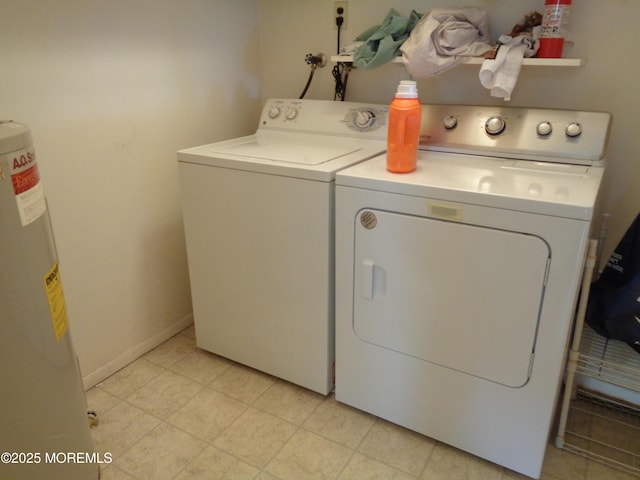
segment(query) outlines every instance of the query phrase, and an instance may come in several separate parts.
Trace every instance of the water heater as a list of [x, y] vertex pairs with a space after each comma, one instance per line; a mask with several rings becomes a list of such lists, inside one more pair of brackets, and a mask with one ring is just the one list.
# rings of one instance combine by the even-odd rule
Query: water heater
[[69, 333], [67, 312], [52, 229], [29, 128], [16, 122], [0, 122], [0, 390], [0, 478], [16, 480], [26, 479], [95, 480], [99, 478], [99, 459], [95, 452], [87, 417], [86, 401], [79, 368]]

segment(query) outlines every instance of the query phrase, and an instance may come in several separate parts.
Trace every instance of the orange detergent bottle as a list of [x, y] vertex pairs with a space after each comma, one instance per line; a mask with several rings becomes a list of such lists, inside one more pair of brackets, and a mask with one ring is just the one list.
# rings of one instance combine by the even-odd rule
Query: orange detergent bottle
[[418, 97], [416, 82], [412, 81], [401, 81], [399, 85], [395, 96], [390, 106], [389, 112], [387, 146], [387, 170], [396, 173], [407, 173], [415, 170], [417, 158], [421, 118], [421, 107]]

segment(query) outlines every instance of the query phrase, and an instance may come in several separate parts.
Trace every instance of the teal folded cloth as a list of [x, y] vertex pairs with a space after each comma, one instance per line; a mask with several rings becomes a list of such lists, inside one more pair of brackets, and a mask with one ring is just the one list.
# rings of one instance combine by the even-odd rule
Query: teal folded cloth
[[354, 51], [353, 60], [353, 66], [365, 69], [372, 69], [388, 63], [401, 54], [399, 48], [409, 36], [411, 31], [420, 19], [422, 15], [414, 11], [407, 17], [399, 14], [393, 7], [388, 13], [381, 25], [374, 26], [359, 35], [355, 40], [365, 42]]

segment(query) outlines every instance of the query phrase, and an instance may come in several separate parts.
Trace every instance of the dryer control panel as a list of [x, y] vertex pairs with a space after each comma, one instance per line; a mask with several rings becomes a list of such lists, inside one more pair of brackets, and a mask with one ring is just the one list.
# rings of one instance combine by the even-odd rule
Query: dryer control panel
[[589, 165], [600, 165], [604, 163], [611, 118], [609, 113], [491, 106], [445, 105], [423, 105], [421, 131], [421, 149], [476, 154], [519, 159]]

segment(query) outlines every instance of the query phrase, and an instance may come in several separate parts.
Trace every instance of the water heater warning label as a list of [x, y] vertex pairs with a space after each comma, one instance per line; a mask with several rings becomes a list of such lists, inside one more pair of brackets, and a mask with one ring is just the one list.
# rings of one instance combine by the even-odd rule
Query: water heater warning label
[[68, 327], [68, 317], [66, 305], [60, 277], [58, 263], [56, 262], [50, 271], [44, 276], [44, 284], [50, 310], [55, 335], [57, 340], [60, 340], [65, 333]]
[[21, 220], [23, 226], [30, 224], [42, 215], [46, 210], [46, 203], [37, 165], [34, 151], [29, 148], [16, 153], [13, 157], [10, 164], [11, 168], [11, 178]]

